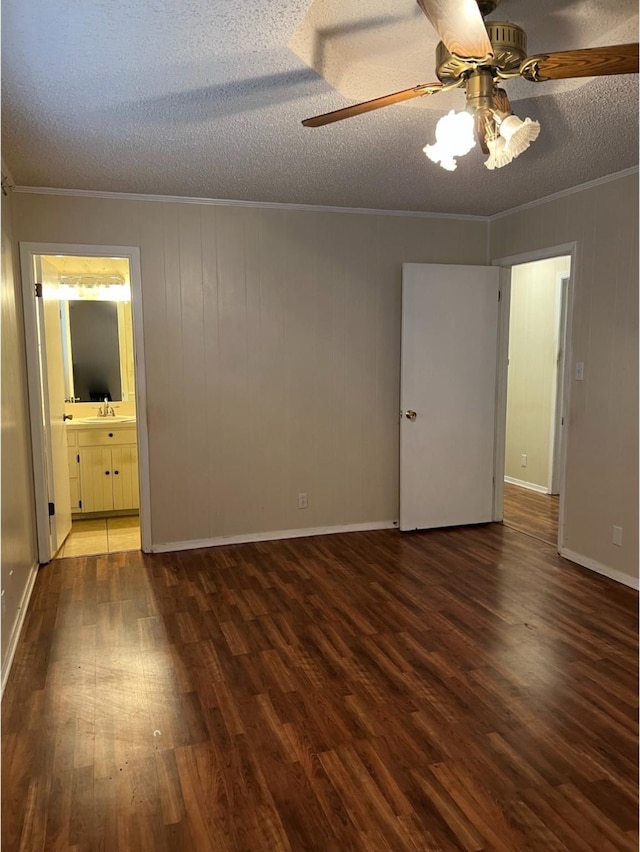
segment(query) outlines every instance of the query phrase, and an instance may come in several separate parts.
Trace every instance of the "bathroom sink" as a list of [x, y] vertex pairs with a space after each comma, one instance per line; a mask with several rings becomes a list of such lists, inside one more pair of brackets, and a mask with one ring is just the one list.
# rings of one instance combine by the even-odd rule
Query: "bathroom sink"
[[135, 417], [123, 415], [117, 415], [113, 416], [93, 416], [80, 418], [75, 422], [82, 423], [99, 423], [107, 426], [114, 423], [135, 423], [136, 421]]

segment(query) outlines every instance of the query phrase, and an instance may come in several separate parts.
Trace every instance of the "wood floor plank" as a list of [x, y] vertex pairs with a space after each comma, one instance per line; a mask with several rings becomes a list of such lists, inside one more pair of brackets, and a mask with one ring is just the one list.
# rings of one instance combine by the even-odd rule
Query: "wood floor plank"
[[553, 545], [557, 544], [558, 538], [559, 501], [558, 495], [551, 495], [537, 492], [509, 483], [504, 483], [504, 524]]
[[135, 552], [61, 559], [40, 569], [2, 704], [2, 848], [15, 851], [202, 852], [349, 852], [437, 852], [627, 850], [637, 848], [638, 778], [638, 594], [557, 557], [554, 547], [500, 524], [408, 534], [392, 530], [243, 545], [151, 556]]

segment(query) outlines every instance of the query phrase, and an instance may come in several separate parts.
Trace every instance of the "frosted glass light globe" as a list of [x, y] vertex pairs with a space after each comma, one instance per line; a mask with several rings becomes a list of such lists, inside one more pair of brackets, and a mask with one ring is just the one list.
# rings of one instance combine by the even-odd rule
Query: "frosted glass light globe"
[[506, 140], [506, 149], [511, 153], [513, 157], [517, 157], [527, 149], [531, 143], [537, 139], [540, 131], [540, 126], [538, 122], [527, 118], [523, 121], [514, 115], [510, 115], [501, 122], [499, 134]]
[[464, 156], [475, 146], [474, 129], [474, 121], [471, 115], [465, 111], [457, 113], [452, 110], [439, 120], [435, 130], [436, 145], [427, 145], [422, 149], [433, 162], [438, 163], [445, 169], [452, 171], [457, 167], [456, 157]]
[[512, 162], [513, 156], [507, 149], [505, 139], [499, 136], [497, 138], [487, 140], [486, 144], [489, 150], [490, 156], [484, 163], [485, 167], [491, 170], [502, 167]]

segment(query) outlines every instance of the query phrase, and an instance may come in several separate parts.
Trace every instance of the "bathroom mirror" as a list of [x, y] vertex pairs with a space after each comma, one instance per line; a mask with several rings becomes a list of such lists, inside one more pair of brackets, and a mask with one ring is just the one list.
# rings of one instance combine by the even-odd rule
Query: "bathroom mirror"
[[63, 336], [63, 354], [65, 365], [65, 394], [68, 400], [79, 402], [101, 402], [106, 398], [113, 402], [134, 400], [133, 346], [130, 302], [74, 299], [61, 302], [61, 313]]
[[99, 301], [73, 301], [69, 303], [69, 322], [72, 359], [73, 395], [79, 402], [100, 402], [106, 398], [110, 401], [122, 400], [122, 392], [119, 350], [117, 306], [115, 302]]

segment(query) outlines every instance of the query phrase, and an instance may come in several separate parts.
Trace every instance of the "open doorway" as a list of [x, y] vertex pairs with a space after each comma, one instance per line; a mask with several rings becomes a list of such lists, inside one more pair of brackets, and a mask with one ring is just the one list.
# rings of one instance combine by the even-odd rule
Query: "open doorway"
[[142, 393], [144, 385], [137, 370], [134, 343], [140, 345], [132, 304], [132, 279], [139, 281], [138, 251], [128, 248], [121, 255], [117, 250], [73, 252], [60, 247], [21, 245], [25, 302], [25, 326], [36, 496], [39, 560], [42, 564], [55, 557], [81, 556], [140, 549], [146, 535], [141, 530], [141, 482], [138, 457], [146, 458], [146, 433]]
[[551, 544], [558, 544], [559, 507], [560, 503], [563, 382], [568, 290], [571, 270], [571, 255], [565, 255], [512, 266], [511, 271], [508, 367], [506, 414], [503, 523], [508, 526]]

